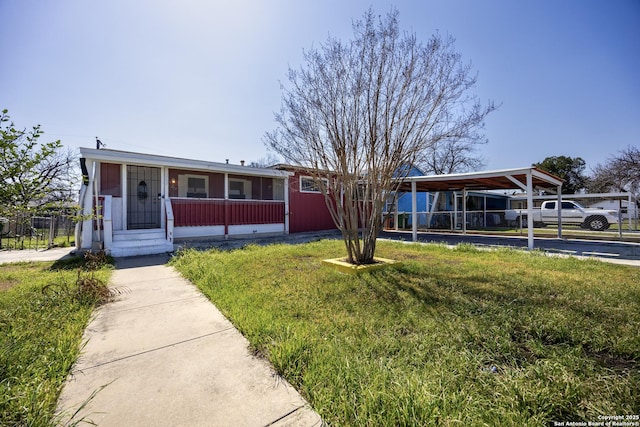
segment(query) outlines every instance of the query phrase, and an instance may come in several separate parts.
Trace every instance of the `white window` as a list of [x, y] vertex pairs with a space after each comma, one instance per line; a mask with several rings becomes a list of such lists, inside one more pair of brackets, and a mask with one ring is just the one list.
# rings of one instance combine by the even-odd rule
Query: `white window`
[[[300, 176], [300, 192], [307, 192], [320, 193], [321, 189], [318, 182], [311, 177], [307, 176]], [[326, 189], [328, 185], [328, 180], [324, 178], [321, 179]]]
[[229, 199], [251, 199], [252, 191], [251, 181], [242, 179], [233, 178], [229, 178]]
[[178, 175], [178, 197], [197, 198], [208, 198], [208, 176], [204, 175], [198, 175], [185, 174], [181, 175]]

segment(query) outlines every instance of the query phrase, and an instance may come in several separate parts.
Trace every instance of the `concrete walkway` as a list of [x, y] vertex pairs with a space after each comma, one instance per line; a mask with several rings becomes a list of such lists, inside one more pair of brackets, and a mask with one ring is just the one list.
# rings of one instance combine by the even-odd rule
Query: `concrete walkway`
[[167, 255], [117, 259], [117, 267], [109, 285], [120, 294], [115, 301], [100, 307], [85, 332], [86, 345], [65, 387], [58, 403], [59, 412], [71, 414], [96, 391], [95, 395], [74, 419], [89, 420], [100, 426], [320, 426], [323, 421], [290, 385], [274, 373], [268, 362], [252, 355], [246, 340], [220, 312], [189, 282], [181, 277], [172, 267], [166, 266]]
[[38, 261], [55, 261], [72, 256], [71, 253], [76, 249], [68, 247], [66, 248], [55, 248], [39, 250], [27, 249], [29, 250], [4, 250], [0, 251], [0, 264], [17, 262]]

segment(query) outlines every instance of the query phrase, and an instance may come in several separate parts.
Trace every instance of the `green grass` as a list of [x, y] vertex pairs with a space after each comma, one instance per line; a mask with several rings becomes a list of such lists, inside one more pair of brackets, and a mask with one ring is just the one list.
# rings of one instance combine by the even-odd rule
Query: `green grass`
[[[63, 262], [16, 263], [0, 265], [0, 426], [56, 426], [54, 414], [57, 399], [67, 376], [79, 353], [82, 334], [97, 300], [85, 293], [79, 294], [76, 285], [78, 278], [78, 269], [84, 265], [83, 259]], [[108, 280], [109, 267], [103, 267], [95, 272], [95, 279]], [[85, 286], [92, 273], [82, 273]]]
[[255, 351], [267, 357], [281, 375], [294, 385], [329, 424], [346, 426], [485, 425], [520, 425], [543, 426], [552, 421], [596, 421], [598, 415], [637, 414], [640, 410], [640, 269], [508, 250], [480, 251], [467, 244], [454, 250], [441, 246], [378, 242], [377, 256], [404, 261], [403, 267], [355, 276], [342, 275], [319, 261], [344, 255], [341, 241], [322, 241], [303, 245], [250, 246], [236, 251], [185, 252], [171, 263], [198, 286], [249, 340]]

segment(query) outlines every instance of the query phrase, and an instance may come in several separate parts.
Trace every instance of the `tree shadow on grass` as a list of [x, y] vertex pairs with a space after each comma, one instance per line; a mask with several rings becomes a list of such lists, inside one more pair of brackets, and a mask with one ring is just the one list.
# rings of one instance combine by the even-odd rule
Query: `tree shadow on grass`
[[115, 262], [114, 258], [102, 252], [94, 253], [88, 252], [81, 256], [79, 255], [71, 257], [65, 257], [55, 261], [48, 269], [52, 271], [67, 270], [95, 270], [107, 266], [114, 266]]
[[[483, 349], [494, 355], [496, 363], [509, 362], [521, 367], [527, 366], [559, 350], [578, 349], [589, 359], [597, 365], [620, 374], [636, 371], [640, 364], [640, 348], [623, 348], [616, 345], [616, 327], [628, 323], [629, 317], [618, 308], [608, 306], [594, 307], [593, 303], [565, 293], [560, 286], [551, 288], [516, 286], [503, 282], [490, 274], [464, 273], [456, 274], [454, 278], [448, 273], [441, 273], [413, 265], [369, 273], [362, 278], [379, 300], [384, 302], [394, 317], [401, 316], [407, 305], [406, 300], [407, 296], [432, 309], [444, 317], [452, 315], [459, 320], [462, 329], [467, 325], [473, 325], [465, 334], [470, 348]], [[485, 335], [478, 335], [479, 331], [490, 331], [501, 336], [512, 350], [511, 354], [500, 355], [493, 346], [497, 345]]]

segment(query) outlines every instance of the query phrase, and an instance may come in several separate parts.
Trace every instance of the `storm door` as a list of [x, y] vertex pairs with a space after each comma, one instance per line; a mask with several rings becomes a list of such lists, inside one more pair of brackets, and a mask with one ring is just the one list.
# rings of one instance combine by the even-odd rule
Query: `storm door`
[[127, 165], [127, 229], [152, 229], [161, 227], [161, 201], [160, 197], [161, 191], [161, 173], [160, 168], [143, 166]]

